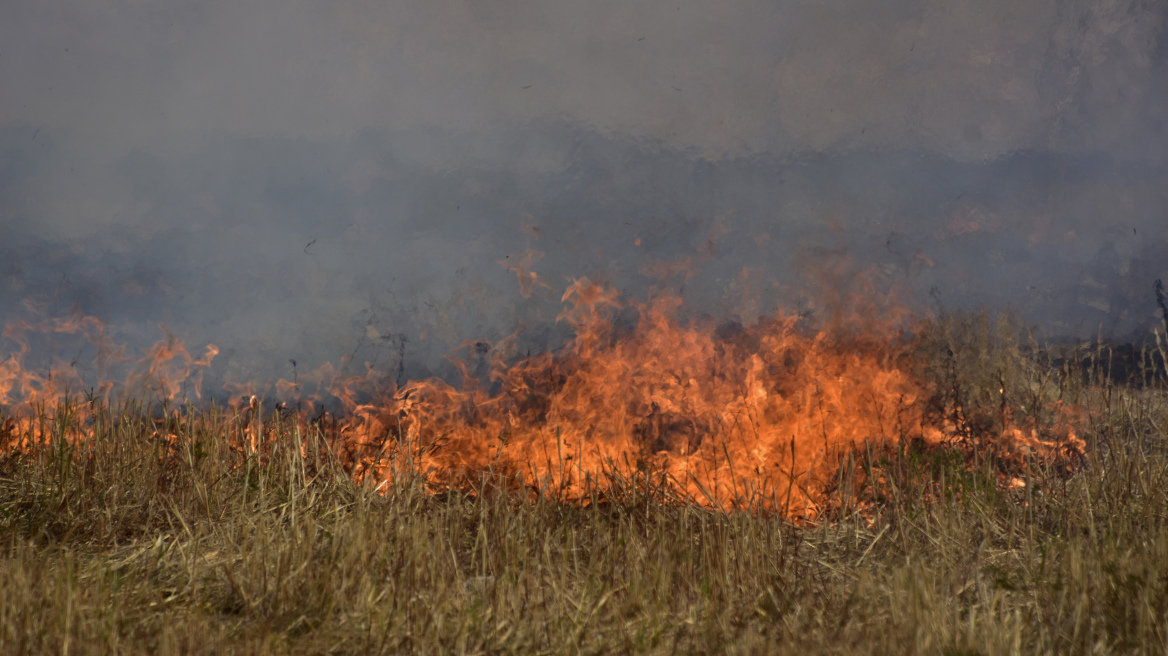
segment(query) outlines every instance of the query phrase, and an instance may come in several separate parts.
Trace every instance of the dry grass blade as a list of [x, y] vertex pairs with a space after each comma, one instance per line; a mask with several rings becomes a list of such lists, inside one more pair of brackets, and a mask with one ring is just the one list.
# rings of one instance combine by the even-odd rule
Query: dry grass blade
[[[1166, 653], [1168, 640], [1168, 397], [1162, 376], [1142, 385], [1124, 385], [1100, 375], [1106, 353], [1093, 347], [1060, 357], [1028, 347], [1009, 322], [975, 316], [945, 318], [920, 340], [939, 399], [936, 412], [968, 422], [969, 430], [949, 448], [907, 444], [898, 449], [869, 446], [851, 457], [836, 506], [826, 502], [816, 522], [799, 525], [761, 508], [782, 508], [782, 498], [756, 505], [757, 489], [731, 488], [741, 508], [718, 506], [714, 491], [672, 473], [611, 465], [599, 479], [583, 475], [571, 500], [488, 470], [464, 489], [435, 491], [415, 463], [378, 457], [385, 472], [358, 484], [325, 430], [271, 417], [245, 434], [237, 417], [193, 410], [170, 421], [174, 438], [160, 441], [157, 425], [142, 408], [110, 410], [91, 425], [92, 440], [69, 440], [77, 415], [66, 410], [40, 416], [30, 429], [50, 437], [39, 447], [0, 456], [0, 638], [4, 653], [288, 653], [870, 653], [875, 654]], [[1017, 462], [992, 458], [986, 437], [1021, 425], [1052, 436], [1072, 404], [1083, 408], [1076, 425], [1089, 448], [1075, 466], [1040, 456]], [[567, 466], [572, 449], [566, 444], [552, 456]], [[728, 470], [744, 466], [724, 453]]]

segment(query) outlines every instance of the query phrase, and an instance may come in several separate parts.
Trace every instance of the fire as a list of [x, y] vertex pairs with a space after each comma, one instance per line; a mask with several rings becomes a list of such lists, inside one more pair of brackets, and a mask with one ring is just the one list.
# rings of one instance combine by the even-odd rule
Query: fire
[[[749, 326], [678, 320], [679, 299], [665, 295], [643, 304], [626, 304], [612, 288], [586, 279], [575, 280], [562, 295], [565, 307], [558, 319], [573, 327], [576, 339], [563, 351], [509, 362], [499, 350], [493, 353], [489, 378], [483, 382], [464, 370], [465, 385], [460, 389], [440, 380], [411, 383], [376, 402], [350, 406], [346, 436], [351, 443], [365, 446], [358, 468], [363, 476], [389, 477], [392, 458], [409, 444], [416, 463], [436, 483], [456, 486], [488, 469], [569, 498], [584, 499], [610, 475], [657, 472], [673, 492], [687, 501], [725, 509], [768, 507], [795, 516], [815, 516], [842, 453], [866, 446], [884, 447], [906, 439], [939, 440], [941, 433], [925, 424], [921, 401], [928, 392], [911, 370], [909, 341], [899, 325], [875, 323], [857, 331], [839, 318], [824, 331], [801, 330], [797, 317], [778, 314]], [[621, 307], [631, 307], [638, 319], [632, 328], [620, 328], [612, 318]]]
[[[748, 325], [682, 317], [680, 299], [662, 292], [643, 302], [627, 300], [611, 287], [582, 277], [568, 285], [558, 320], [571, 327], [575, 337], [560, 351], [513, 358], [514, 338], [489, 347], [480, 342], [464, 344], [470, 356], [451, 360], [463, 367], [460, 387], [436, 378], [399, 385], [368, 367], [365, 375], [344, 377], [328, 366], [316, 372], [317, 395], [302, 396], [309, 381], [281, 381], [266, 388], [285, 401], [276, 407], [281, 418], [324, 433], [354, 477], [383, 489], [394, 486], [406, 470], [434, 490], [467, 489], [487, 471], [513, 482], [515, 489], [582, 503], [596, 502], [618, 481], [640, 481], [679, 501], [721, 509], [766, 509], [794, 518], [815, 518], [832, 505], [842, 457], [851, 452], [886, 450], [910, 441], [935, 445], [955, 443], [965, 430], [952, 417], [926, 411], [932, 392], [913, 360], [913, 322], [902, 312], [827, 296], [830, 318], [813, 330], [799, 316], [777, 313]], [[133, 365], [96, 319], [77, 316], [67, 320], [11, 324], [3, 335], [19, 346], [0, 367], [0, 403], [13, 413], [3, 430], [9, 449], [28, 448], [37, 442], [30, 417], [66, 403], [93, 409], [117, 397], [167, 401], [200, 399], [202, 374], [218, 351], [212, 344], [197, 359], [169, 332]], [[79, 334], [92, 345], [99, 384], [87, 392], [75, 367], [63, 360], [42, 376], [22, 366], [34, 335]], [[265, 430], [262, 385], [229, 385], [238, 422], [230, 439], [243, 454], [260, 454], [279, 431]], [[1056, 441], [1005, 422], [996, 445], [1014, 455], [1082, 448], [1069, 426]], [[344, 411], [334, 416], [316, 408], [326, 395], [338, 400]], [[115, 363], [130, 369], [119, 384], [108, 383]], [[71, 437], [85, 440], [84, 421]], [[1002, 473], [1009, 486], [1020, 480]]]
[[[131, 368], [120, 385], [111, 380], [112, 367], [127, 360], [124, 347], [116, 345], [99, 320], [93, 317], [76, 315], [71, 318], [47, 320], [32, 324], [22, 321], [10, 322], [2, 334], [20, 347], [0, 364], [0, 406], [10, 407], [17, 411], [33, 409], [38, 406], [56, 406], [63, 402], [99, 398], [108, 404], [115, 388], [129, 395], [147, 396], [154, 400], [173, 401], [188, 389], [196, 399], [201, 398], [202, 371], [218, 353], [218, 347], [208, 343], [204, 356], [197, 359], [190, 355], [183, 343], [163, 326], [164, 339], [154, 344], [142, 359]], [[31, 350], [31, 337], [56, 334], [80, 335], [96, 349], [93, 361], [99, 383], [85, 392], [86, 384], [76, 369], [77, 361], [58, 360], [47, 374], [25, 367], [24, 363]]]
[[[39, 415], [53, 415], [59, 408], [70, 407], [86, 416], [82, 422], [91, 421], [97, 403], [107, 407], [120, 401], [143, 400], [166, 402], [196, 400], [202, 397], [202, 373], [219, 351], [215, 345], [209, 343], [202, 358], [193, 357], [182, 342], [161, 325], [164, 338], [153, 345], [141, 359], [131, 365], [123, 347], [116, 344], [98, 319], [77, 314], [71, 317], [37, 322], [13, 321], [6, 326], [2, 336], [18, 345], [0, 365], [0, 407], [12, 413], [0, 427], [0, 436], [4, 436], [7, 448], [29, 448], [43, 439], [32, 428], [34, 418]], [[93, 347], [92, 369], [97, 382], [91, 386], [87, 385], [74, 360], [57, 359], [46, 373], [26, 366], [25, 361], [31, 352], [34, 339], [62, 335], [79, 336]], [[74, 425], [69, 427], [72, 439], [86, 438], [84, 429]], [[121, 368], [125, 377], [115, 383], [114, 370]]]

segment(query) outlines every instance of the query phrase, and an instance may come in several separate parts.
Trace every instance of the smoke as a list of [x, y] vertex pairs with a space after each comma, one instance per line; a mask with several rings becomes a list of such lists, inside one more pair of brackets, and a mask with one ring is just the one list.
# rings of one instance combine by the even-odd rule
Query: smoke
[[[216, 375], [235, 380], [289, 375], [290, 359], [303, 369], [346, 357], [418, 376], [444, 372], [441, 355], [465, 339], [498, 339], [522, 327], [526, 348], [550, 347], [564, 336], [553, 322], [568, 277], [602, 278], [636, 295], [661, 282], [647, 274], [653, 264], [689, 262], [692, 275], [666, 279], [699, 311], [744, 320], [806, 297], [798, 262], [842, 251], [891, 282], [907, 283], [921, 305], [953, 309], [1013, 304], [1056, 337], [1145, 335], [1157, 322], [1152, 280], [1168, 277], [1168, 7], [1158, 2], [677, 2], [670, 5], [618, 2], [81, 2], [8, 2], [0, 12], [0, 279], [0, 318], [79, 311], [100, 317], [133, 344], [153, 341], [160, 321], [188, 342], [220, 344]], [[527, 261], [543, 282], [521, 295], [514, 263]]]

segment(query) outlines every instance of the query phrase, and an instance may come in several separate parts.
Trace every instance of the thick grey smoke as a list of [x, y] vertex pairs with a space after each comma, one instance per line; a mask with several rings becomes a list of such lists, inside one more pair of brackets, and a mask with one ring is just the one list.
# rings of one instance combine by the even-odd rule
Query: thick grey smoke
[[[567, 277], [592, 276], [639, 294], [655, 281], [642, 274], [653, 262], [699, 261], [700, 275], [671, 281], [700, 312], [745, 319], [789, 300], [802, 275], [797, 262], [843, 251], [891, 281], [907, 281], [920, 303], [953, 309], [1012, 303], [1054, 336], [1144, 335], [1157, 321], [1151, 283], [1168, 272], [1168, 3], [1146, 1], [774, 2], [345, 1], [175, 2], [13, 0], [0, 9], [0, 319], [80, 311], [107, 320], [122, 338], [139, 345], [156, 339], [160, 321], [187, 341], [219, 343], [218, 374], [233, 379], [288, 375], [291, 358], [307, 368], [348, 355], [421, 374], [441, 370], [441, 354], [464, 339], [499, 339], [522, 325], [532, 349], [563, 338], [552, 322]], [[521, 296], [515, 263], [530, 264], [550, 286]]]

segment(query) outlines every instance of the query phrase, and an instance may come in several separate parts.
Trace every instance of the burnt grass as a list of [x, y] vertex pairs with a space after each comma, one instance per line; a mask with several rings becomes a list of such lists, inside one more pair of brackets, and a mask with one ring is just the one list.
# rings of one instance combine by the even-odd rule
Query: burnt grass
[[[614, 478], [596, 504], [564, 503], [551, 494], [515, 495], [512, 483], [486, 473], [465, 491], [428, 493], [407, 466], [389, 491], [356, 483], [319, 427], [268, 418], [266, 449], [255, 455], [240, 447], [241, 416], [211, 408], [164, 413], [139, 406], [100, 410], [94, 419], [67, 407], [45, 413], [34, 425], [42, 445], [0, 455], [0, 652], [13, 654], [266, 653], [879, 653], [883, 654], [1164, 653], [1168, 651], [1168, 396], [1163, 343], [1125, 349], [1099, 343], [1043, 347], [1013, 317], [982, 314], [945, 316], [918, 333], [921, 373], [933, 382], [935, 413], [962, 413], [965, 440], [937, 448], [907, 442], [899, 449], [842, 454], [836, 504], [814, 522], [793, 522], [756, 508], [727, 512], [680, 503], [657, 488], [651, 470]], [[1073, 461], [1036, 457], [1005, 462], [980, 446], [1009, 423], [1052, 432], [1058, 412], [1072, 406], [1084, 449]], [[91, 435], [84, 441], [68, 439], [79, 421]], [[21, 429], [9, 420], [1, 439], [16, 440]], [[1026, 481], [1020, 488], [1002, 485], [1007, 476]]]

